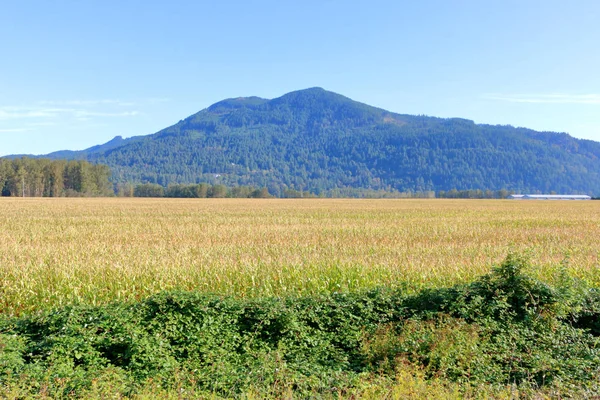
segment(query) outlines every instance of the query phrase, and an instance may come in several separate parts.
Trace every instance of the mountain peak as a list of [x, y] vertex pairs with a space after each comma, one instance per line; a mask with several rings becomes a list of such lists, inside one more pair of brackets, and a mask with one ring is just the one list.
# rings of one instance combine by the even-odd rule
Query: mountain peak
[[244, 108], [248, 108], [252, 109], [257, 107], [267, 102], [269, 100], [254, 96], [249, 97], [245, 97], [229, 98], [218, 102], [208, 107], [208, 111], [214, 113], [224, 113], [229, 112], [233, 110]]
[[338, 94], [333, 92], [324, 89], [324, 88], [316, 86], [317, 87], [312, 87], [304, 89], [297, 90], [289, 93], [287, 94], [294, 93], [313, 93], [318, 94], [329, 93]]
[[331, 101], [352, 102], [352, 100], [346, 97], [341, 95], [334, 92], [328, 91], [320, 87], [314, 87], [300, 90], [287, 93], [280, 97], [271, 101], [277, 103], [290, 102], [295, 103], [293, 102], [302, 101], [308, 100]]
[[390, 113], [378, 108], [373, 107], [363, 103], [358, 102], [337, 93], [326, 90], [320, 87], [314, 87], [288, 93], [269, 102], [268, 106], [272, 109], [292, 110], [308, 119], [314, 121], [318, 120], [322, 123], [339, 123], [344, 124], [349, 121], [354, 121], [351, 123], [362, 126], [372, 126], [383, 122], [384, 116]]

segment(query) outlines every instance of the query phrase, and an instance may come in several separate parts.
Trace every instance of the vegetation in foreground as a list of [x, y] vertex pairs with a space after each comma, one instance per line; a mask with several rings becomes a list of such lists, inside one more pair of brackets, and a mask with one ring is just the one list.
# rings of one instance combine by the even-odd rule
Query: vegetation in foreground
[[528, 268], [525, 259], [511, 254], [499, 267], [471, 283], [447, 288], [429, 289], [410, 296], [399, 290], [373, 290], [361, 293], [303, 297], [269, 298], [249, 300], [190, 292], [165, 292], [135, 303], [115, 303], [98, 307], [71, 306], [0, 321], [0, 395], [7, 397], [46, 396], [51, 397], [152, 396], [279, 397], [398, 397], [425, 394], [429, 397], [532, 396], [591, 396], [600, 394], [600, 291], [570, 277], [564, 269], [557, 286], [550, 286], [525, 274]]
[[[149, 397], [311, 397], [420, 398], [564, 396], [587, 397], [598, 394], [598, 258], [597, 238], [600, 234], [599, 203], [431, 200], [379, 201], [339, 200], [83, 199], [5, 199], [0, 200], [0, 316], [1, 397]], [[490, 275], [479, 276], [511, 250], [529, 251], [531, 266], [513, 257]], [[566, 254], [569, 265], [559, 266]]]

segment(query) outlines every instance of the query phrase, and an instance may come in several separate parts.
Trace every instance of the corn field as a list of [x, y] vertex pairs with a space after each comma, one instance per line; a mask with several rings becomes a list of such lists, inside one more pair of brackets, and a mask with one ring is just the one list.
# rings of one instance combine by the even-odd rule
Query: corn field
[[403, 287], [409, 290], [469, 281], [486, 272], [512, 252], [526, 253], [535, 267], [531, 274], [551, 283], [559, 270], [565, 264], [572, 274], [594, 285], [600, 285], [600, 202], [480, 200], [439, 200], [223, 199], [1, 198], [0, 206], [0, 313], [15, 315], [70, 304], [101, 304], [113, 301], [135, 300], [160, 291], [177, 288], [246, 297], [307, 295], [317, 293], [361, 290], [380, 286]]

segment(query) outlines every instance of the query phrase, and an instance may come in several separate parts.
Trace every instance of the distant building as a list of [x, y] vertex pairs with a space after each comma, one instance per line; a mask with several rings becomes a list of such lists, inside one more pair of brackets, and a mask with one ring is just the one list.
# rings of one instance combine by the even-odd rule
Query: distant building
[[510, 199], [533, 200], [591, 200], [591, 197], [587, 195], [550, 195], [546, 194], [538, 195], [532, 194], [520, 195], [514, 194], [507, 197]]

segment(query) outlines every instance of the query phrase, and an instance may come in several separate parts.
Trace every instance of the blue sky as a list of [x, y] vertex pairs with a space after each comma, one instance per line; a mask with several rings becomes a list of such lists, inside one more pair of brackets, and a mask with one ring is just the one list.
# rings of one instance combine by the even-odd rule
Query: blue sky
[[107, 141], [118, 134], [126, 137], [153, 133], [224, 98], [254, 95], [271, 99], [293, 90], [318, 86], [394, 112], [474, 119], [477, 123], [506, 124], [536, 129], [568, 132], [575, 137], [600, 140], [600, 0], [407, 1], [292, 0], [154, 1], [149, 0], [57, 1], [3, 0], [0, 5], [0, 155], [23, 153], [40, 154], [62, 149], [81, 149]]

